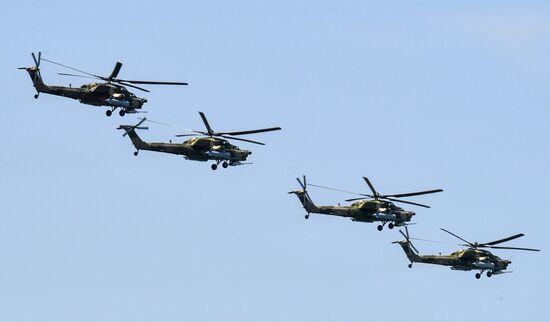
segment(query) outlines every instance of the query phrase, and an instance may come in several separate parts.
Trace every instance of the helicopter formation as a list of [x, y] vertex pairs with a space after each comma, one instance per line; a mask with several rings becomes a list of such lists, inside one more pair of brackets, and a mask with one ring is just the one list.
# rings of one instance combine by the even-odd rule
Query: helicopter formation
[[487, 277], [511, 272], [506, 270], [511, 261], [503, 259], [491, 253], [485, 248], [530, 251], [540, 251], [539, 249], [516, 247], [494, 246], [526, 235], [522, 233], [494, 241], [484, 243], [470, 242], [446, 229], [440, 228], [445, 232], [457, 238], [466, 244], [459, 244], [469, 248], [459, 250], [447, 255], [421, 255], [412, 243], [409, 235], [408, 226], [415, 212], [396, 206], [394, 202], [403, 203], [426, 208], [431, 208], [427, 205], [400, 199], [401, 198], [443, 192], [442, 188], [415, 192], [395, 194], [380, 194], [374, 187], [372, 183], [367, 177], [363, 177], [373, 194], [364, 194], [312, 184], [311, 186], [362, 196], [358, 198], [345, 199], [349, 202], [354, 201], [350, 206], [318, 206], [313, 202], [308, 193], [306, 177], [304, 175], [302, 179], [296, 178], [302, 189], [288, 192], [291, 194], [295, 194], [298, 198], [306, 212], [305, 218], [308, 219], [311, 213], [343, 217], [349, 218], [353, 221], [367, 223], [380, 222], [377, 228], [380, 232], [387, 223], [390, 230], [396, 227], [404, 227], [405, 232], [398, 230], [406, 239], [392, 242], [401, 246], [410, 262], [407, 267], [412, 268], [414, 263], [421, 263], [448, 266], [453, 270], [468, 271], [475, 270], [480, 271], [475, 274], [476, 279], [480, 279], [485, 270]]
[[[134, 84], [165, 85], [189, 85], [185, 82], [147, 81], [139, 80], [130, 80], [117, 78], [123, 64], [118, 61], [109, 76], [105, 77], [90, 73], [50, 60], [43, 58], [41, 52], [37, 54], [31, 53], [35, 65], [30, 67], [20, 67], [19, 69], [27, 71], [37, 92], [33, 97], [37, 99], [40, 93], [44, 93], [74, 99], [84, 104], [96, 106], [107, 106], [106, 116], [110, 116], [117, 108], [121, 117], [129, 113], [139, 113], [147, 99], [139, 97], [125, 87], [129, 87], [148, 92], [150, 91]], [[149, 129], [141, 124], [148, 120], [144, 117], [135, 125], [121, 125], [116, 129], [125, 130], [123, 136], [128, 136], [136, 149], [133, 155], [137, 156], [140, 150], [144, 150], [183, 155], [186, 160], [203, 161], [214, 160], [211, 169], [216, 170], [221, 162], [223, 168], [247, 164], [246, 159], [252, 152], [248, 150], [244, 150], [232, 144], [228, 140], [235, 140], [262, 145], [266, 144], [257, 141], [236, 137], [237, 136], [281, 130], [281, 127], [275, 127], [244, 131], [222, 132], [216, 132], [212, 130], [204, 113], [199, 112], [207, 131], [188, 130], [194, 134], [184, 134], [176, 135], [177, 137], [196, 136], [181, 143], [152, 143], [142, 141], [135, 130]], [[43, 81], [40, 71], [40, 65], [43, 61], [72, 70], [81, 74], [58, 73], [58, 75], [98, 79], [104, 83], [91, 83], [82, 85], [78, 88], [46, 85]], [[196, 137], [197, 133], [204, 137]]]
[[[486, 249], [499, 249], [533, 251], [541, 251], [538, 249], [517, 247], [495, 246], [525, 236], [521, 233], [486, 243], [470, 242], [446, 229], [441, 230], [461, 240], [467, 248], [456, 251], [448, 255], [421, 255], [411, 241], [408, 226], [416, 212], [399, 207], [394, 203], [399, 203], [426, 208], [431, 208], [428, 205], [401, 199], [410, 197], [443, 192], [443, 188], [396, 194], [382, 194], [377, 191], [372, 183], [367, 177], [363, 177], [371, 192], [370, 194], [358, 193], [312, 184], [310, 186], [354, 194], [360, 196], [344, 200], [352, 203], [344, 206], [338, 205], [317, 206], [312, 200], [307, 189], [308, 185], [305, 175], [297, 180], [301, 189], [288, 192], [297, 196], [306, 212], [305, 219], [309, 219], [311, 214], [318, 214], [348, 218], [355, 222], [370, 223], [378, 223], [377, 230], [381, 232], [386, 225], [391, 230], [396, 227], [404, 227], [405, 233], [399, 229], [399, 233], [406, 239], [392, 242], [400, 245], [409, 261], [408, 267], [412, 268], [414, 263], [421, 263], [448, 266], [453, 270], [466, 271], [479, 271], [474, 275], [478, 280], [485, 271], [487, 277], [507, 273], [506, 269], [511, 264], [510, 260], [502, 259]], [[129, 80], [117, 78], [123, 65], [118, 61], [109, 76], [101, 76], [83, 71], [42, 57], [42, 53], [32, 54], [34, 66], [18, 68], [27, 71], [36, 90], [35, 99], [42, 93], [74, 99], [83, 104], [107, 107], [106, 115], [111, 116], [118, 108], [120, 116], [139, 113], [147, 100], [129, 91], [126, 87], [134, 88], [146, 92], [150, 91], [137, 85], [189, 85], [185, 82]], [[138, 156], [141, 150], [181, 155], [187, 160], [204, 162], [213, 161], [210, 168], [215, 171], [220, 164], [224, 168], [248, 164], [247, 159], [252, 152], [232, 144], [228, 140], [235, 140], [260, 145], [266, 145], [261, 142], [240, 137], [241, 136], [282, 130], [281, 127], [274, 127], [240, 131], [217, 132], [212, 129], [204, 112], [198, 112], [207, 131], [185, 130], [189, 133], [174, 135], [178, 137], [191, 137], [181, 143], [165, 142], [147, 142], [142, 140], [135, 130], [147, 130], [148, 126], [142, 126], [145, 121], [156, 122], [143, 117], [136, 125], [121, 125], [116, 129], [124, 131], [123, 137], [128, 136], [135, 149], [134, 156]], [[58, 73], [59, 75], [95, 79], [101, 81], [85, 84], [77, 88], [61, 86], [45, 85], [40, 72], [40, 65], [43, 60], [50, 63], [79, 73], [80, 74]]]

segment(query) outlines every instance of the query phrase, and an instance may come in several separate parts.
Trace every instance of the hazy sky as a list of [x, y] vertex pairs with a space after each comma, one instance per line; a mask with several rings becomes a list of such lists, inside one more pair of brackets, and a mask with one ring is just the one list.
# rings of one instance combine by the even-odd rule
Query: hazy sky
[[[0, 82], [3, 148], [0, 157], [0, 321], [240, 321], [520, 321], [548, 321], [545, 311], [549, 299], [548, 254], [550, 95], [550, 5], [545, 1], [336, 1], [91, 1], [22, 1], [3, 2], [0, 12], [2, 43]], [[136, 116], [106, 118], [104, 108], [87, 106], [66, 98], [43, 95], [36, 101], [29, 75], [15, 68], [32, 65], [31, 52], [41, 50], [44, 57], [97, 74], [108, 76], [117, 60], [124, 63], [119, 77], [128, 78], [189, 81], [190, 87], [149, 87], [147, 109], [149, 118], [188, 128], [203, 129], [197, 111], [204, 111], [216, 131], [281, 126], [283, 131], [252, 136], [268, 145], [237, 144], [253, 151], [250, 165], [212, 171], [207, 163], [185, 161], [181, 157], [144, 151], [134, 158], [130, 141], [115, 127], [136, 122]], [[523, 232], [527, 236], [506, 245], [541, 248], [541, 253], [496, 251], [497, 255], [512, 260], [509, 274], [476, 280], [473, 272], [456, 272], [444, 267], [418, 264], [411, 270], [401, 248], [390, 242], [402, 238], [396, 230], [377, 232], [376, 225], [356, 223], [341, 218], [312, 215], [308, 221], [296, 197], [286, 193], [299, 188], [295, 178], [305, 174], [312, 183], [367, 193], [362, 176], [368, 176], [382, 193], [441, 188], [446, 192], [414, 199], [432, 205], [431, 209], [409, 207], [417, 212], [411, 234], [416, 237], [438, 240], [444, 244], [416, 242], [415, 246], [424, 254], [459, 250], [458, 241], [438, 229], [443, 226], [470, 240], [484, 242]], [[64, 69], [43, 62], [42, 75], [47, 84], [80, 86], [87, 80], [56, 75]], [[154, 141], [173, 140], [178, 130], [150, 123], [150, 130], [139, 132], [143, 139]], [[343, 203], [349, 195], [311, 188], [310, 195], [317, 204]]]

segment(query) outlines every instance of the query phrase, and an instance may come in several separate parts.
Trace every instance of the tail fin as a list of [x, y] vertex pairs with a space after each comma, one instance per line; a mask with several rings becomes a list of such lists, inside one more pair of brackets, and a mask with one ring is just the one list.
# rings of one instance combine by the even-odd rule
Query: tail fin
[[40, 67], [41, 57], [41, 52], [38, 53], [38, 57], [37, 59], [34, 53], [31, 54], [35, 63], [35, 66], [27, 67], [22, 67], [18, 69], [25, 69], [28, 73], [30, 77], [33, 82], [33, 85], [38, 93], [47, 91], [47, 85], [45, 85], [41, 77], [40, 70], [39, 65]]
[[296, 194], [299, 199], [307, 213], [319, 213], [320, 211], [318, 207], [314, 204], [309, 195], [307, 191], [307, 184], [305, 176], [303, 176], [303, 184], [298, 177], [297, 180], [303, 189], [289, 192], [289, 194]]
[[399, 230], [399, 231], [405, 238], [405, 240], [398, 241], [392, 242], [394, 243], [398, 243], [403, 249], [407, 257], [407, 258], [412, 262], [410, 263], [422, 261], [421, 260], [418, 254], [418, 251], [411, 242], [407, 226], [405, 226], [405, 232], [407, 233], [403, 233], [403, 231]]
[[409, 241], [404, 240], [406, 241], [401, 240], [403, 241], [397, 241], [392, 243], [398, 243], [403, 249], [407, 257], [411, 263], [414, 262], [418, 262], [421, 260], [420, 259], [419, 255], [415, 252], [411, 246], [412, 245]]
[[136, 148], [138, 150], [143, 149], [148, 146], [147, 145], [137, 134], [135, 130], [138, 129], [148, 129], [148, 127], [140, 127], [141, 124], [145, 121], [146, 121], [146, 118], [143, 118], [140, 122], [135, 125], [121, 125], [116, 129], [120, 129], [125, 130], [124, 136], [128, 135], [130, 138], [133, 144]]

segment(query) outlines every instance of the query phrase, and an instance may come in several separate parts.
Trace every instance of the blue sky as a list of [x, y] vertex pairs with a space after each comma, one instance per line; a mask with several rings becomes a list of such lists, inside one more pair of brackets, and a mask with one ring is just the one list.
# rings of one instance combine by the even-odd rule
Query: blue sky
[[[550, 5], [543, 1], [463, 1], [456, 3], [433, 1], [296, 1], [105, 2], [18, 1], [3, 5], [0, 14], [3, 45], [0, 75], [3, 151], [0, 155], [0, 255], [0, 321], [397, 321], [401, 320], [462, 321], [466, 316], [485, 321], [547, 320], [543, 307], [548, 303], [548, 194], [550, 71]], [[136, 158], [129, 140], [114, 128], [120, 124], [137, 122], [135, 116], [105, 118], [104, 108], [90, 107], [68, 99], [45, 95], [34, 101], [30, 77], [15, 67], [32, 65], [31, 52], [42, 50], [44, 57], [98, 74], [109, 74], [117, 60], [124, 63], [120, 77], [188, 81], [190, 87], [149, 87], [148, 117], [188, 128], [202, 129], [198, 111], [204, 111], [215, 129], [228, 131], [280, 125], [284, 131], [253, 136], [267, 146], [237, 145], [253, 150], [252, 165], [213, 172], [206, 163], [186, 161], [175, 156], [143, 152]], [[313, 215], [307, 222], [297, 199], [285, 192], [298, 188], [295, 178], [306, 173], [310, 182], [358, 192], [368, 191], [360, 176], [369, 176], [380, 191], [387, 193], [441, 187], [446, 192], [414, 199], [432, 205], [432, 209], [418, 209], [411, 235], [449, 244], [415, 243], [422, 253], [452, 252], [460, 247], [438, 227], [445, 227], [470, 240], [484, 242], [521, 232], [527, 236], [508, 245], [541, 248], [541, 253], [500, 251], [495, 254], [511, 260], [514, 273], [476, 280], [471, 272], [455, 272], [441, 266], [417, 265], [411, 270], [401, 249], [390, 242], [401, 238], [396, 231], [377, 232], [375, 225]], [[46, 83], [79, 86], [82, 80], [59, 77], [60, 68], [44, 63], [41, 72]], [[153, 141], [174, 139], [175, 129], [152, 124], [141, 136]], [[318, 205], [342, 202], [348, 195], [311, 188], [311, 196]]]

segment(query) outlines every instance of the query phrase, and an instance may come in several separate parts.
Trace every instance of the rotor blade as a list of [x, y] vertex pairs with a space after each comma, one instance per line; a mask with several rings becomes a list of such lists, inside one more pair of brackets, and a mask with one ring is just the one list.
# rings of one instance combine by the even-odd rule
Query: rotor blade
[[133, 85], [118, 81], [116, 82], [122, 85], [138, 89], [146, 92], [150, 92], [149, 90]]
[[[310, 183], [309, 185], [312, 186], [325, 189], [341, 192], [346, 193], [363, 196], [365, 195], [358, 193], [344, 190], [332, 188], [324, 186], [313, 184]], [[363, 199], [365, 198], [361, 198], [359, 199]]]
[[373, 185], [367, 177], [363, 177], [364, 181], [365, 180], [372, 192], [375, 197], [378, 196], [378, 192], [375, 189]]
[[402, 230], [399, 230], [400, 233], [404, 236], [407, 241], [409, 240], [409, 238], [405, 233], [404, 234]]
[[[410, 238], [411, 240], [415, 240], [427, 242], [433, 243], [442, 244], [450, 245], [452, 243], [438, 241], [436, 240], [425, 239], [419, 238]], [[454, 245], [453, 243], [452, 245]], [[466, 246], [468, 246], [467, 244]]]
[[414, 245], [410, 242], [409, 243], [409, 244], [414, 251], [418, 254], [419, 252]]
[[139, 127], [142, 123], [146, 121], [147, 120], [145, 117], [141, 119], [139, 123], [138, 123], [133, 127]]
[[527, 248], [515, 247], [497, 246], [479, 246], [481, 247], [485, 247], [495, 249], [504, 249], [517, 250], [534, 251], [541, 251], [538, 249]]
[[161, 85], [188, 85], [188, 83], [184, 82], [179, 82], [159, 81], [148, 81], [132, 80], [118, 79], [114, 79], [112, 80], [119, 81], [135, 84], [142, 84]]
[[474, 246], [475, 245], [470, 242], [455, 234], [443, 228], [440, 228], [440, 229], [449, 234], [450, 234], [455, 237], [463, 241], [469, 245], [469, 246], [474, 247]]
[[392, 198], [380, 197], [380, 198], [388, 200], [395, 202], [404, 203], [418, 206], [426, 208], [430, 208], [430, 206], [414, 202], [397, 199]]
[[210, 126], [207, 119], [206, 118], [205, 114], [203, 112], [199, 112], [200, 115], [206, 128], [207, 128], [207, 132], [208, 132], [210, 136], [213, 132], [213, 131]]
[[198, 134], [206, 135], [208, 135], [203, 132], [195, 132], [195, 134], [178, 134], [174, 136], [176, 137], [180, 137], [195, 136]]
[[296, 179], [299, 183], [301, 187], [302, 187], [304, 191], [306, 191], [306, 187], [304, 183], [301, 182], [299, 178], [296, 178]]
[[30, 54], [32, 55], [32, 56], [36, 66], [37, 66], [38, 69], [39, 65], [39, 62], [35, 56], [34, 52]]
[[123, 63], [117, 62], [111, 74], [108, 78], [110, 80], [114, 80], [112, 79], [116, 78], [119, 73]]
[[92, 79], [96, 79], [95, 77], [80, 75], [71, 74], [67, 73], [58, 73], [58, 75], [67, 76], [76, 77]]
[[416, 192], [397, 194], [383, 195], [379, 197], [397, 197], [397, 198], [413, 196], [428, 194], [430, 194], [444, 191], [441, 189], [436, 189], [432, 190], [429, 190]]
[[522, 234], [524, 233], [520, 233], [509, 237], [494, 241], [480, 244], [484, 246], [487, 245], [494, 245], [498, 244], [515, 239], [526, 235]]
[[360, 200], [369, 199], [366, 197], [361, 197], [359, 198], [355, 198], [347, 199], [344, 201], [348, 202]]
[[265, 145], [265, 143], [260, 142], [252, 140], [240, 138], [233, 137], [221, 135], [217, 135], [217, 136], [222, 137], [228, 139], [243, 141], [247, 142], [261, 145]]
[[241, 131], [231, 132], [223, 132], [217, 134], [224, 135], [245, 135], [249, 134], [266, 132], [273, 131], [281, 130], [281, 128], [279, 127], [274, 127], [270, 128], [266, 128], [254, 130]]
[[46, 59], [41, 59], [43, 60], [56, 65], [73, 70], [81, 73], [95, 77], [101, 79], [105, 80], [105, 77], [100, 76], [83, 71], [66, 65], [62, 64]]

